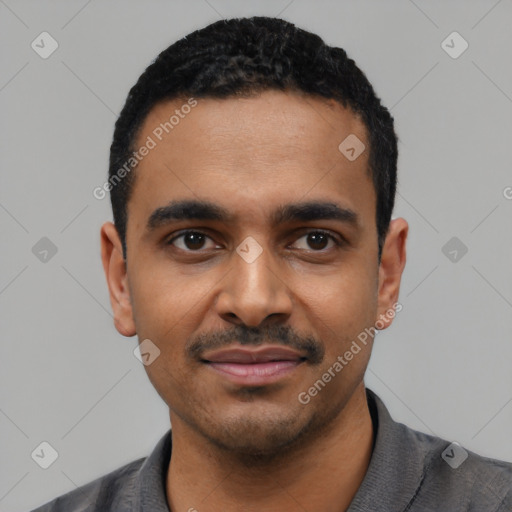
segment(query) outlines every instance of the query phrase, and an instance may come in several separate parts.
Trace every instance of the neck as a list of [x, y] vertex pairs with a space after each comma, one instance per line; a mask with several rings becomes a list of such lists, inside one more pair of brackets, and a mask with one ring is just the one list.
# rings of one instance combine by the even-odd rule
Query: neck
[[371, 456], [374, 432], [362, 382], [325, 434], [304, 443], [280, 457], [268, 462], [260, 461], [251, 466], [232, 455], [222, 451], [177, 418], [172, 417], [173, 439], [172, 455], [167, 474], [166, 490], [171, 511], [227, 512], [243, 510], [250, 512], [264, 510], [269, 512], [286, 510], [290, 512], [309, 510], [324, 512], [342, 512], [347, 510], [365, 475]]

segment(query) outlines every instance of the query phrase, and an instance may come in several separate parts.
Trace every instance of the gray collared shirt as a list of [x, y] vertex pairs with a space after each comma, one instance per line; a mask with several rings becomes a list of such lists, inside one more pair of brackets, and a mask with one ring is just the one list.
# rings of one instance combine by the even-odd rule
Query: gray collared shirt
[[[367, 389], [367, 397], [376, 433], [374, 448], [366, 475], [347, 512], [512, 512], [512, 464], [480, 456], [448, 441], [413, 430], [403, 424], [393, 421], [382, 401], [371, 390]], [[32, 512], [129, 512], [169, 512], [166, 496], [166, 474], [171, 454], [172, 444], [170, 429], [161, 439], [148, 457], [135, 461], [100, 478], [68, 493], [37, 509]]]

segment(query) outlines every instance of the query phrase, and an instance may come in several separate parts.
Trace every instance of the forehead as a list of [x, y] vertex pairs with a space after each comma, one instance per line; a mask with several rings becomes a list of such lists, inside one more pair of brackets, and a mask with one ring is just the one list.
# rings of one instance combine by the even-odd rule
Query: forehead
[[340, 198], [347, 207], [372, 215], [375, 198], [372, 182], [368, 174], [368, 149], [352, 162], [338, 148], [347, 137], [355, 137], [369, 148], [365, 126], [355, 114], [337, 102], [295, 93], [270, 90], [249, 98], [232, 98], [220, 99], [204, 98], [192, 100], [188, 98], [161, 102], [152, 109], [145, 120], [138, 135], [135, 147], [153, 146], [137, 165], [135, 184], [129, 207], [129, 218], [134, 208], [149, 215], [154, 208], [163, 206], [173, 199], [207, 199], [246, 212], [249, 218], [256, 212], [264, 210], [272, 203], [278, 204], [318, 196], [335, 201]]

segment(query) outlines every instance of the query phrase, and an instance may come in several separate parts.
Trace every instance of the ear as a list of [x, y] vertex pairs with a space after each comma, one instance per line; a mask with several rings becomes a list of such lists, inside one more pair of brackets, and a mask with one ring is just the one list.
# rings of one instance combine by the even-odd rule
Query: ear
[[125, 261], [123, 256], [121, 240], [113, 223], [107, 222], [101, 227], [101, 254], [103, 266], [109, 290], [111, 304], [114, 315], [114, 324], [119, 333], [128, 337], [134, 336], [136, 332], [131, 302]]
[[406, 242], [409, 226], [403, 217], [391, 220], [389, 228], [382, 251], [381, 260], [379, 268], [378, 295], [378, 300], [377, 317], [375, 321], [376, 328], [380, 330], [387, 328], [392, 322], [396, 312], [401, 311], [401, 305], [397, 306], [402, 273], [405, 267], [406, 261]]

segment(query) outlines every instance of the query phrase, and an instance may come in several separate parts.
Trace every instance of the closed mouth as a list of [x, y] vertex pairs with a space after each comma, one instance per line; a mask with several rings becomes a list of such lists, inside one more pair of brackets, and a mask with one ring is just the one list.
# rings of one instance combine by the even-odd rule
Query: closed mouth
[[217, 373], [239, 385], [250, 386], [261, 386], [272, 383], [286, 376], [308, 359], [296, 351], [287, 347], [267, 346], [255, 348], [242, 347], [230, 348], [214, 351], [206, 352], [200, 360], [209, 366]]

